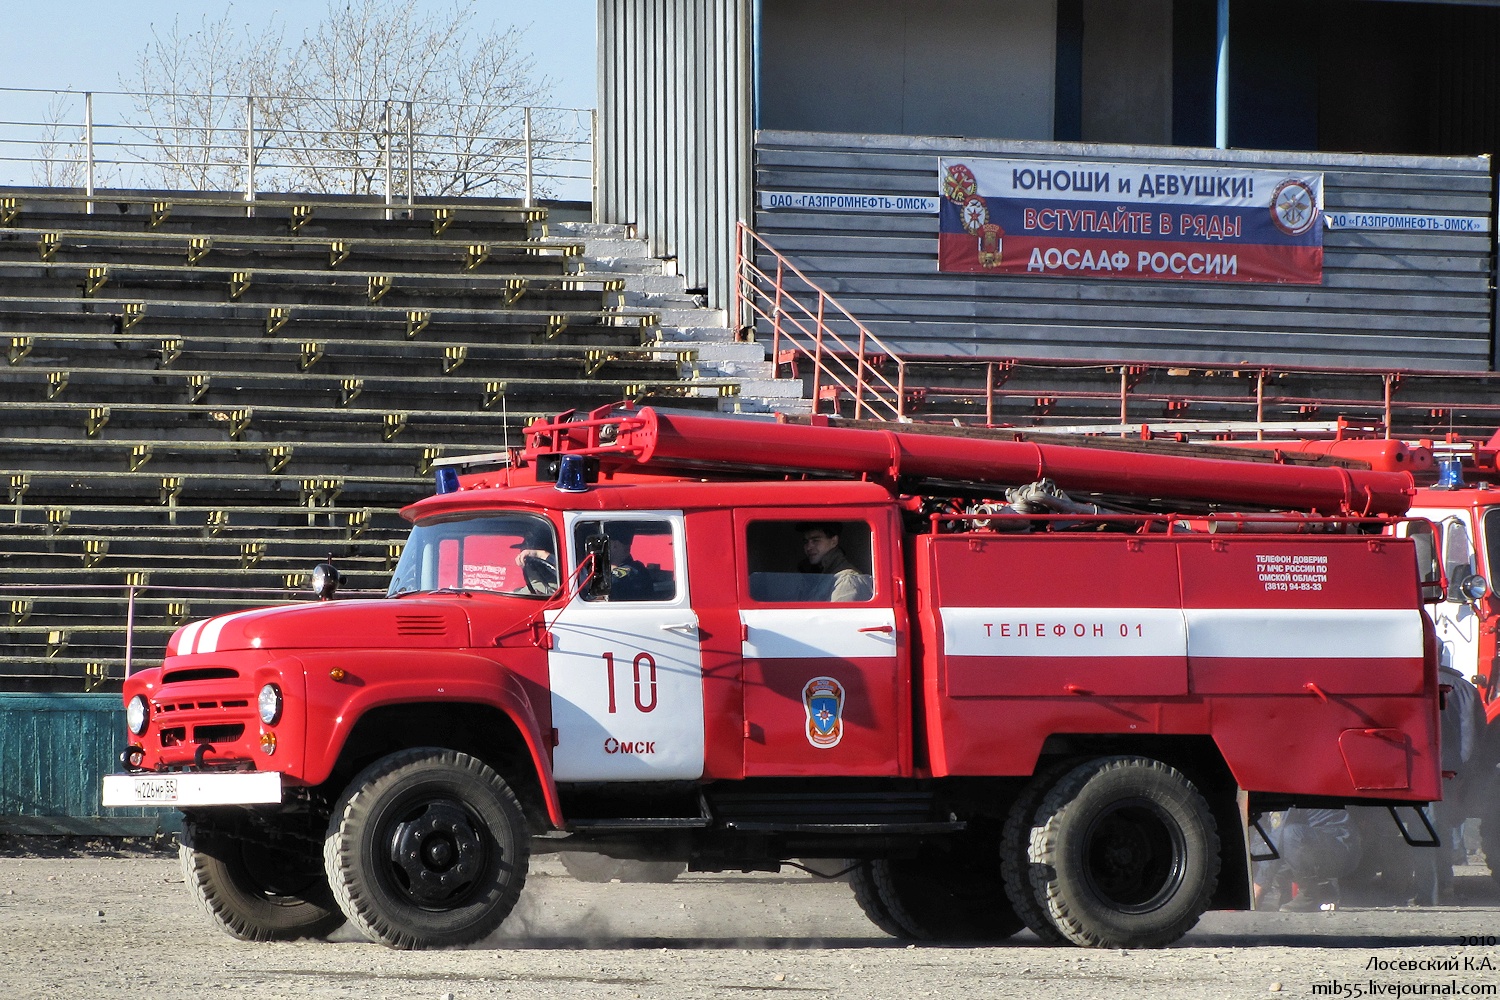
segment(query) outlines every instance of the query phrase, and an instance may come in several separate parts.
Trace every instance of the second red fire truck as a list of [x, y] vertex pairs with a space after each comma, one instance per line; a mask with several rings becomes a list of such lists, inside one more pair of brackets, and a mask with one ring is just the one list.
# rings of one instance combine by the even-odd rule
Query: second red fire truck
[[875, 924], [895, 935], [928, 940], [1000, 940], [1027, 926], [1047, 942], [1136, 949], [1174, 942], [1209, 908], [1247, 908], [1257, 816], [1296, 804], [1418, 807], [1441, 797], [1436, 638], [1422, 602], [1437, 577], [1419, 571], [1412, 539], [1390, 534], [1412, 498], [1409, 474], [1116, 452], [908, 427], [874, 430], [624, 409], [539, 422], [498, 468], [439, 471], [439, 491], [405, 510], [414, 525], [384, 600], [343, 600], [242, 612], [184, 626], [161, 665], [128, 678], [126, 772], [105, 779], [107, 805], [174, 804], [184, 812], [183, 861], [191, 890], [226, 931], [249, 940], [323, 935], [345, 922], [395, 948], [466, 944], [495, 931], [523, 892], [530, 853], [541, 848], [686, 863], [692, 870], [776, 870], [787, 858], [851, 858], [854, 895]]

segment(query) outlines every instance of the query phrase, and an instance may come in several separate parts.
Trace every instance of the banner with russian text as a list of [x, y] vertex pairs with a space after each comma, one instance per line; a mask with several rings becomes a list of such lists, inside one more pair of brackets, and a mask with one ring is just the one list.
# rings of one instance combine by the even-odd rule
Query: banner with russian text
[[1090, 278], [1318, 284], [1322, 283], [1323, 177], [1222, 165], [1167, 166], [1102, 162], [944, 158], [939, 160], [940, 186], [938, 270], [947, 272], [1042, 275]]

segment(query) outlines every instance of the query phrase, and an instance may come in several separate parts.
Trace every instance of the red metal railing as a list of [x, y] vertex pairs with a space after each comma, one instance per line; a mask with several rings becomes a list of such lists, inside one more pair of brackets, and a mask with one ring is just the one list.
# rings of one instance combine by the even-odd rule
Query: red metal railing
[[[984, 424], [994, 425], [1000, 404], [1027, 398], [1034, 413], [1044, 416], [1060, 402], [1091, 403], [1117, 412], [1120, 430], [1133, 429], [1130, 410], [1148, 405], [1179, 421], [1189, 409], [1210, 407], [1233, 412], [1258, 425], [1273, 420], [1284, 423], [1292, 413], [1305, 422], [1322, 413], [1378, 424], [1374, 431], [1396, 437], [1397, 416], [1424, 421], [1424, 436], [1434, 436], [1460, 409], [1470, 423], [1500, 424], [1500, 372], [1151, 361], [1116, 359], [1083, 360], [1036, 357], [971, 357], [900, 355], [758, 233], [739, 223], [734, 304], [737, 327], [756, 327], [758, 337], [770, 329], [773, 360], [797, 374], [802, 364], [809, 365], [814, 412], [830, 400], [838, 413], [845, 398], [852, 401], [854, 419], [903, 420], [943, 399], [983, 402]], [[1233, 378], [1234, 392], [1174, 391], [1142, 384], [1158, 376]], [[1411, 384], [1424, 379], [1448, 388], [1463, 384], [1473, 402], [1419, 396]], [[1277, 392], [1279, 380], [1305, 376], [1318, 380], [1317, 396]], [[1064, 388], [1066, 378], [1117, 381], [1118, 389]], [[1052, 379], [1045, 390], [1008, 384], [1027, 371]]]
[[[853, 400], [855, 419], [901, 420], [905, 415], [904, 361], [875, 336], [867, 327], [742, 221], [737, 226], [736, 326], [742, 328], [763, 321], [772, 329], [772, 356], [778, 367], [789, 363], [795, 373], [800, 358], [811, 362], [814, 410], [824, 398], [834, 398], [837, 411], [838, 393], [845, 393]], [[882, 370], [888, 361], [895, 366], [896, 378], [893, 382]], [[757, 259], [773, 260], [774, 270], [764, 270]]]

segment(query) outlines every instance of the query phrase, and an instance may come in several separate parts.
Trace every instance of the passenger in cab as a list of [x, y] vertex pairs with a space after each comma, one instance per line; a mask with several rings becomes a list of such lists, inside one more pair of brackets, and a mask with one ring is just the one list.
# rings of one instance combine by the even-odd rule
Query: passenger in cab
[[634, 530], [626, 523], [612, 523], [606, 526], [606, 534], [609, 539], [609, 560], [612, 579], [608, 600], [614, 602], [647, 601], [655, 599], [654, 589], [650, 573], [646, 566], [634, 558], [631, 552], [631, 545], [634, 539]]
[[798, 565], [798, 572], [805, 575], [806, 591], [802, 599], [809, 601], [828, 601], [836, 603], [864, 602], [873, 596], [873, 582], [868, 574], [862, 573], [849, 559], [840, 547], [840, 534], [843, 527], [837, 522], [810, 522], [797, 525], [797, 530], [802, 534], [804, 561]]

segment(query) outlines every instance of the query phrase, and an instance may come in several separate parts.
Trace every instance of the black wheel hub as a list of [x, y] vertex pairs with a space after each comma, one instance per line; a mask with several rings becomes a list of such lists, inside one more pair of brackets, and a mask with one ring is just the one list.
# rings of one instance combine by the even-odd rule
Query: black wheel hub
[[1092, 890], [1120, 912], [1141, 913], [1157, 909], [1173, 896], [1183, 883], [1185, 845], [1180, 827], [1159, 805], [1144, 799], [1120, 801], [1097, 817], [1090, 827], [1086, 838], [1085, 875]]
[[393, 826], [390, 840], [391, 862], [398, 882], [413, 901], [423, 906], [445, 908], [457, 905], [474, 885], [485, 861], [485, 849], [480, 827], [460, 805], [451, 801], [428, 802], [408, 813]]

